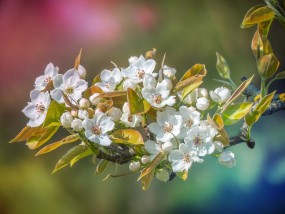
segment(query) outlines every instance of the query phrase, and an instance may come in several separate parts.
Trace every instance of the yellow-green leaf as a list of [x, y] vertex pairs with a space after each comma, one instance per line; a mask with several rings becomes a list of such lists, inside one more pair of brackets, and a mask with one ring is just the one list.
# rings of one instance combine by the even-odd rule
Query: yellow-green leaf
[[246, 14], [241, 25], [242, 28], [247, 28], [259, 23], [273, 19], [275, 14], [273, 10], [267, 6], [262, 6], [258, 5], [260, 6], [256, 6], [250, 9]]
[[189, 94], [195, 90], [197, 88], [204, 82], [202, 81], [197, 81], [199, 82], [195, 82], [191, 84], [185, 88], [183, 89], [182, 94], [182, 100]]
[[250, 112], [245, 116], [245, 121], [248, 126], [250, 127], [259, 119], [261, 115], [260, 111], [254, 110]]
[[36, 155], [36, 156], [50, 152], [65, 144], [67, 144], [72, 143], [78, 140], [79, 139], [79, 135], [78, 134], [75, 134], [68, 136], [59, 141], [56, 142], [48, 145], [42, 148]]
[[100, 82], [101, 82], [100, 75], [102, 74], [97, 74], [99, 75], [96, 75], [92, 82], [92, 85], [95, 85], [95, 83]]
[[231, 72], [229, 66], [227, 62], [223, 56], [217, 52], [216, 51], [217, 60], [216, 65], [216, 69], [217, 69], [220, 76], [225, 79], [230, 79], [230, 74]]
[[111, 98], [115, 97], [126, 96], [127, 92], [122, 90], [120, 91], [116, 91], [104, 93], [101, 95], [99, 96], [106, 98]]
[[148, 112], [151, 106], [148, 102], [139, 96], [133, 89], [129, 88], [128, 88], [127, 92], [127, 96], [130, 112], [131, 116], [133, 114], [142, 114]]
[[91, 149], [87, 148], [89, 149], [87, 150], [73, 158], [70, 162], [70, 166], [72, 167], [76, 162], [83, 158], [94, 154]]
[[83, 48], [81, 48], [79, 53], [75, 60], [74, 67], [77, 71], [80, 64], [82, 49]]
[[213, 121], [214, 121], [216, 125], [218, 130], [219, 130], [223, 129], [224, 125], [223, 119], [222, 119], [221, 115], [220, 115], [216, 113], [213, 117]]
[[27, 140], [29, 137], [33, 136], [34, 133], [41, 129], [41, 127], [32, 127], [26, 126], [26, 127], [22, 129], [18, 135], [16, 137], [9, 141], [9, 143], [19, 142]]
[[251, 48], [254, 55], [258, 60], [261, 56], [269, 54], [273, 52], [271, 45], [268, 39], [264, 37], [265, 38], [261, 38], [259, 31], [260, 30], [257, 30], [254, 35], [253, 40], [252, 38]]
[[218, 121], [217, 118], [221, 119], [218, 116], [216, 119], [216, 121], [215, 121], [211, 118], [209, 114], [207, 115], [207, 119], [208, 123], [213, 127], [216, 128], [220, 136], [219, 139], [223, 144], [224, 146], [228, 146], [229, 144], [229, 138], [227, 133], [225, 129], [224, 128], [224, 127], [220, 129], [219, 130], [219, 126], [221, 127], [220, 125], [215, 122]]
[[109, 163], [109, 161], [102, 159], [101, 159], [97, 165], [96, 170], [94, 175], [96, 176], [101, 174], [107, 167]]
[[223, 120], [225, 125], [229, 125], [233, 124], [237, 122], [245, 116], [250, 111], [253, 104], [253, 103], [246, 102], [244, 103], [239, 103], [231, 105], [225, 110], [222, 116]]
[[154, 171], [155, 171], [154, 169], [152, 170], [145, 176], [141, 179], [142, 181], [142, 188], [143, 190], [147, 190], [150, 186], [154, 176]]
[[195, 64], [195, 65], [191, 67], [188, 71], [186, 71], [182, 78], [181, 78], [179, 82], [181, 82], [189, 78], [194, 76], [199, 75], [205, 76], [207, 72], [204, 64]]
[[83, 97], [89, 99], [89, 97], [95, 93], [102, 94], [103, 92], [101, 88], [97, 86], [94, 85], [92, 86], [85, 91]]
[[143, 138], [139, 132], [137, 130], [133, 129], [129, 129], [123, 130], [125, 129], [121, 129], [116, 131], [111, 135], [111, 138], [112, 142], [117, 143], [133, 145], [143, 145], [144, 143]]
[[150, 163], [147, 167], [143, 169], [139, 178], [137, 179], [139, 180], [146, 176], [154, 170], [155, 170], [155, 167], [164, 159], [166, 154], [163, 152], [161, 152], [156, 155], [156, 156]]
[[179, 177], [184, 181], [186, 181], [188, 176], [188, 172], [186, 169], [185, 171], [176, 173], [178, 177]]
[[279, 72], [275, 77], [275, 79], [285, 79], [285, 71], [281, 71], [283, 72]]
[[279, 66], [279, 62], [276, 56], [272, 53], [271, 54], [265, 55], [261, 57], [260, 58], [258, 61], [258, 70], [260, 75], [266, 80], [270, 78], [277, 70]]
[[84, 145], [76, 145], [67, 151], [57, 163], [52, 173], [54, 173], [59, 170], [63, 168], [68, 165], [73, 158], [79, 155], [88, 150], [88, 149], [89, 148]]
[[241, 95], [251, 82], [254, 76], [254, 74], [252, 77], [244, 81], [234, 92], [229, 99], [223, 106], [221, 109], [221, 113], [223, 113], [231, 103]]
[[64, 104], [60, 104], [55, 101], [52, 101], [48, 109], [46, 117], [44, 122], [43, 127], [46, 127], [50, 125], [51, 123], [58, 122], [60, 121], [60, 117], [62, 114], [66, 109], [65, 105]]

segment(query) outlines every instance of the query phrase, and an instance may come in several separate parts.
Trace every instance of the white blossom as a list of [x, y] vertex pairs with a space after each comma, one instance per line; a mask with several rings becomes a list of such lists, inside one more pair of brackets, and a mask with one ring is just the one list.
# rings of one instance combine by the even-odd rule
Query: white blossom
[[110, 117], [108, 117], [103, 113], [96, 113], [92, 119], [86, 118], [83, 122], [82, 124], [85, 130], [85, 136], [92, 142], [94, 142], [104, 146], [109, 146], [112, 142], [109, 137], [110, 136], [106, 133], [114, 129], [114, 127], [115, 123], [112, 121]]
[[169, 161], [172, 162], [172, 166], [173, 172], [181, 172], [188, 171], [191, 166], [193, 162], [198, 162], [202, 163], [204, 161], [198, 157], [197, 153], [198, 152], [194, 150], [189, 146], [183, 143], [182, 142], [179, 146], [179, 150], [174, 150], [170, 152], [169, 157]]
[[123, 90], [127, 91], [128, 88], [130, 88], [134, 90], [136, 89], [137, 85], [137, 84], [134, 80], [130, 79], [126, 79], [125, 81], [124, 79], [123, 86]]
[[88, 111], [84, 109], [79, 109], [78, 112], [78, 118], [83, 120], [87, 118], [89, 118], [89, 116], [90, 116]]
[[71, 125], [71, 129], [72, 127], [73, 131], [80, 132], [83, 128], [82, 121], [83, 123], [83, 121], [77, 118], [76, 118], [72, 121]]
[[85, 80], [81, 79], [76, 69], [69, 69], [64, 75], [60, 74], [57, 75], [54, 79], [53, 84], [55, 89], [52, 91], [51, 95], [54, 100], [60, 103], [64, 103], [63, 93], [67, 96], [72, 103], [77, 104], [74, 102], [82, 98], [82, 93], [87, 89], [88, 85], [88, 84]]
[[45, 89], [47, 85], [48, 85], [50, 81], [54, 81], [53, 80], [58, 73], [59, 68], [54, 66], [52, 63], [49, 63], [46, 67], [44, 73], [44, 75], [42, 75], [36, 78], [35, 83], [35, 89], [41, 90]]
[[157, 140], [164, 142], [169, 141], [173, 138], [178, 136], [180, 133], [181, 128], [183, 119], [182, 120], [182, 116], [177, 113], [174, 109], [170, 107], [166, 107], [164, 111], [160, 112], [158, 110], [157, 115], [157, 122], [152, 123], [148, 125], [149, 130], [156, 135]]
[[125, 78], [133, 80], [136, 84], [137, 83], [143, 82], [143, 81], [145, 74], [149, 74], [156, 78], [157, 74], [158, 73], [153, 73], [156, 63], [153, 59], [150, 59], [146, 60], [142, 55], [138, 58], [136, 57], [132, 57], [129, 59], [130, 65], [128, 68], [124, 69], [122, 69], [122, 74]]
[[72, 120], [73, 122], [73, 117], [70, 112], [65, 112], [61, 115], [60, 119], [61, 125], [65, 128], [70, 128], [71, 126]]
[[199, 156], [204, 156], [208, 154], [212, 154], [215, 150], [215, 146], [213, 142], [213, 139], [217, 133], [218, 132], [205, 121], [203, 121], [198, 125], [194, 126], [187, 131], [187, 136], [185, 137], [184, 142], [192, 148], [196, 150], [197, 150]]
[[171, 79], [175, 76], [176, 72], [176, 69], [175, 68], [171, 68], [166, 65], [164, 65], [163, 68], [163, 75], [168, 78]]
[[107, 113], [108, 116], [112, 118], [111, 119], [115, 122], [119, 121], [122, 115], [122, 112], [119, 108], [113, 107], [109, 109]]
[[208, 109], [208, 108], [210, 104], [208, 99], [204, 97], [201, 97], [197, 99], [196, 106], [199, 110], [204, 111], [207, 109]]
[[169, 141], [162, 143], [164, 142], [156, 142], [151, 140], [147, 140], [145, 143], [145, 148], [150, 154], [150, 160], [152, 160], [156, 157], [158, 153], [163, 152], [165, 152], [169, 153], [172, 149], [173, 148], [173, 144]]
[[162, 82], [158, 83], [157, 83], [156, 87], [149, 85], [148, 86], [143, 88], [142, 91], [142, 96], [153, 106], [157, 108], [161, 108], [165, 106], [166, 105], [170, 106], [174, 105], [175, 101], [175, 96], [170, 96], [169, 97], [170, 93], [168, 82], [167, 80], [163, 80]]
[[187, 132], [191, 127], [199, 124], [200, 120], [201, 113], [197, 111], [196, 110], [195, 108], [191, 107], [184, 106], [180, 106], [179, 109], [179, 114], [182, 116], [183, 120], [181, 131], [179, 138], [183, 138], [185, 137]]
[[210, 91], [210, 95], [213, 101], [219, 103], [223, 103], [225, 102], [230, 98], [231, 94], [230, 90], [228, 88], [224, 87], [218, 87], [220, 88], [216, 88], [214, 91]]
[[31, 102], [28, 102], [28, 104], [22, 111], [25, 115], [26, 116], [30, 119], [27, 125], [31, 127], [37, 127], [41, 125], [44, 121], [46, 117], [47, 111], [50, 104], [50, 97], [48, 92], [42, 92], [39, 90], [35, 90], [37, 89], [30, 91], [30, 96]]
[[90, 104], [89, 100], [85, 98], [81, 98], [83, 99], [80, 99], [79, 103], [79, 107], [85, 109], [89, 108]]
[[120, 119], [127, 127], [135, 127], [139, 126], [139, 124], [142, 120], [141, 115], [130, 115], [130, 112], [128, 103], [126, 103], [128, 102], [124, 103], [123, 108], [123, 113]]
[[112, 70], [106, 70], [106, 69], [101, 72], [100, 78], [102, 82], [95, 83], [95, 86], [97, 86], [101, 88], [104, 92], [110, 92], [114, 91], [116, 87], [122, 80], [122, 76], [119, 68], [115, 68], [111, 71]]
[[138, 170], [140, 167], [140, 162], [136, 161], [132, 161], [129, 165], [129, 167], [130, 171], [134, 171], [133, 172]]
[[220, 164], [226, 167], [231, 168], [235, 166], [236, 165], [236, 161], [235, 158], [234, 153], [233, 153], [230, 151], [223, 151], [219, 156], [218, 160]]

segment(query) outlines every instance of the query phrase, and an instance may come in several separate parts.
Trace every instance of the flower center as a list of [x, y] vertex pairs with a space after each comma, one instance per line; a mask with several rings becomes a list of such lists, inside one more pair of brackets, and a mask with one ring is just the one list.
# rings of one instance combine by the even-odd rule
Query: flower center
[[157, 104], [161, 104], [162, 100], [162, 98], [160, 94], [158, 94], [154, 96], [153, 101]]
[[65, 91], [67, 94], [73, 94], [74, 92], [74, 88], [72, 86], [68, 86]]
[[128, 121], [131, 122], [133, 121], [133, 116], [131, 115], [128, 116]]
[[144, 70], [138, 69], [137, 71], [137, 75], [139, 79], [143, 79], [145, 74]]
[[191, 163], [191, 158], [189, 154], [183, 154], [182, 159], [182, 160], [187, 163]]
[[105, 86], [108, 90], [110, 87], [111, 86], [107, 83], [106, 82]]
[[100, 127], [98, 125], [94, 125], [96, 126], [92, 127], [92, 132], [96, 135], [101, 135], [102, 131]]
[[202, 144], [203, 140], [202, 139], [198, 134], [197, 136], [195, 136], [193, 140], [194, 144], [194, 145], [198, 146]]
[[188, 128], [192, 127], [192, 126], [194, 123], [192, 119], [189, 119], [185, 121], [185, 122], [186, 127], [190, 127]]
[[49, 83], [51, 81], [51, 77], [46, 77], [44, 81], [44, 83]]
[[39, 113], [44, 113], [45, 111], [45, 107], [41, 102], [38, 104], [36, 104], [36, 111]]
[[173, 129], [173, 125], [168, 122], [167, 121], [163, 127], [164, 132], [171, 132]]

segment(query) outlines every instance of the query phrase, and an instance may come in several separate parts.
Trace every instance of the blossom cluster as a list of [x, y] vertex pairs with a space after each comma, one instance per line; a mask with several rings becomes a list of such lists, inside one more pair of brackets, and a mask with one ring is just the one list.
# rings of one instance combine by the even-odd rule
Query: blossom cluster
[[[49, 62], [43, 75], [35, 79], [35, 87], [30, 94], [31, 102], [23, 109], [23, 113], [29, 118], [28, 127], [38, 127], [43, 125], [51, 102], [55, 102], [64, 106], [64, 110], [58, 119], [61, 125], [72, 133], [78, 133], [85, 144], [91, 143], [97, 146], [108, 147], [114, 143], [112, 134], [118, 130], [132, 129], [141, 131], [140, 127], [144, 127], [148, 135], [143, 137], [144, 141], [141, 152], [136, 154], [129, 164], [129, 170], [134, 171], [143, 170], [157, 158], [160, 153], [164, 155], [156, 169], [155, 174], [159, 180], [168, 181], [171, 173], [184, 173], [188, 171], [193, 163], [202, 163], [205, 156], [215, 154], [218, 158], [218, 162], [227, 167], [233, 167], [235, 163], [234, 154], [224, 150], [224, 144], [218, 140], [219, 131], [206, 120], [205, 112], [215, 105], [220, 105], [226, 102], [231, 96], [231, 91], [225, 87], [220, 87], [210, 91], [205, 88], [196, 87], [185, 96], [181, 90], [175, 90], [174, 85], [176, 81], [176, 69], [163, 65], [160, 69], [156, 69], [156, 61], [150, 58], [141, 57], [129, 57], [129, 67], [123, 68], [116, 67], [110, 70], [105, 69], [100, 74], [95, 82], [89, 87], [86, 79], [86, 69], [81, 65], [71, 69], [63, 74], [58, 73], [59, 69]], [[130, 90], [134, 91], [139, 99], [143, 100], [155, 113], [152, 119], [146, 112], [132, 113], [130, 107], [134, 100], [125, 99], [120, 105], [113, 102], [111, 94], [128, 92]], [[133, 148], [131, 142], [129, 147]]]

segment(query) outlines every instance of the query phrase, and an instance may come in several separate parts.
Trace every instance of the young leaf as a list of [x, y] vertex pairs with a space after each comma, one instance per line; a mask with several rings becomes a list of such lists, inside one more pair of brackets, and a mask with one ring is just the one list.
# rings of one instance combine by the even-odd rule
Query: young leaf
[[285, 71], [281, 71], [283, 72], [279, 72], [275, 77], [276, 81], [278, 79], [285, 79]]
[[73, 143], [74, 142], [78, 140], [79, 139], [79, 135], [78, 134], [74, 134], [69, 136], [68, 136], [59, 141], [56, 142], [48, 145], [42, 148], [36, 155], [36, 156], [44, 154], [52, 151], [65, 144]]
[[[219, 140], [223, 143], [224, 146], [228, 146], [229, 144], [229, 138], [227, 133], [225, 129], [221, 125], [222, 123], [218, 121], [221, 119], [220, 116], [217, 116], [215, 120], [212, 119], [208, 113], [207, 118], [207, 120], [210, 125], [215, 128], [216, 128], [220, 136]], [[217, 123], [219, 122], [220, 124]]]
[[101, 82], [100, 75], [102, 74], [97, 74], [99, 75], [96, 75], [92, 82], [92, 85], [95, 85], [95, 83], [100, 82]]
[[185, 88], [184, 89], [182, 92], [182, 100], [189, 94], [195, 90], [197, 88], [204, 82], [202, 81], [197, 81], [199, 82], [195, 82], [191, 84]]
[[77, 71], [80, 64], [82, 49], [83, 48], [81, 48], [79, 53], [75, 60], [74, 67]]
[[147, 174], [147, 175], [142, 178], [142, 188], [143, 190], [147, 190], [150, 186], [154, 176], [154, 171], [155, 171], [154, 169]]
[[99, 96], [106, 98], [110, 98], [124, 96], [128, 93], [125, 91], [114, 91], [112, 92], [103, 93], [103, 94]]
[[241, 95], [251, 82], [254, 76], [254, 74], [252, 77], [244, 81], [234, 92], [229, 99], [223, 106], [221, 109], [221, 113], [223, 113], [230, 104]]
[[260, 5], [252, 8], [247, 12], [242, 22], [241, 27], [242, 28], [247, 28], [259, 23], [273, 19], [275, 14], [273, 10], [267, 6], [260, 6]]
[[46, 127], [50, 125], [50, 124], [54, 122], [58, 122], [60, 121], [60, 117], [66, 109], [65, 105], [64, 104], [60, 104], [55, 101], [52, 101], [48, 109], [46, 117], [44, 122], [43, 127]]
[[34, 136], [32, 135], [41, 129], [41, 127], [32, 127], [26, 126], [26, 127], [22, 129], [18, 135], [16, 137], [9, 141], [9, 143], [19, 142], [27, 140], [29, 137]]
[[187, 91], [187, 87], [192, 87], [192, 85], [198, 83], [203, 81], [201, 80], [205, 77], [201, 75], [196, 75], [198, 76], [193, 76], [179, 82], [178, 82], [174, 88], [174, 91], [179, 91], [183, 89], [186, 89]]
[[270, 78], [277, 70], [279, 66], [279, 62], [275, 55], [272, 52], [271, 54], [265, 55], [261, 57], [258, 61], [258, 70], [260, 75], [266, 80]]
[[164, 159], [166, 154], [163, 152], [161, 152], [156, 155], [156, 156], [147, 167], [143, 169], [139, 178], [137, 179], [139, 180], [146, 176], [154, 170], [155, 170], [155, 167]]
[[182, 78], [181, 78], [179, 82], [183, 82], [182, 81], [194, 76], [199, 75], [205, 76], [207, 72], [204, 64], [195, 64], [195, 65], [191, 67], [188, 71], [186, 71]]
[[70, 162], [70, 166], [72, 167], [76, 162], [83, 158], [94, 154], [90, 148], [87, 149], [89, 150], [87, 150], [73, 158]]
[[179, 177], [184, 181], [186, 181], [188, 176], [188, 172], [186, 169], [185, 171], [176, 173], [178, 177]]
[[59, 170], [63, 168], [68, 165], [73, 158], [83, 153], [88, 150], [88, 149], [89, 148], [84, 145], [76, 145], [67, 151], [57, 163], [52, 173], [54, 173]]
[[141, 114], [145, 113], [150, 109], [151, 105], [145, 100], [138, 96], [138, 95], [133, 89], [129, 88], [128, 88], [127, 92], [127, 96], [130, 112], [131, 116], [133, 114]]
[[115, 143], [127, 144], [132, 145], [143, 145], [144, 143], [143, 139], [140, 133], [134, 129], [127, 129], [125, 130], [121, 129], [114, 132], [111, 137], [111, 140]]
[[222, 115], [220, 115], [216, 113], [213, 117], [213, 121], [214, 121], [216, 125], [218, 130], [220, 130], [224, 128], [224, 122], [221, 116]]
[[98, 164], [96, 168], [96, 170], [94, 175], [96, 176], [101, 174], [107, 167], [109, 163], [109, 161], [102, 159], [101, 159]]
[[237, 122], [241, 119], [250, 111], [253, 104], [254, 103], [244, 102], [246, 103], [241, 103], [230, 105], [224, 112], [222, 116], [223, 120], [225, 125], [229, 125], [233, 124]]
[[223, 56], [217, 52], [216, 51], [217, 60], [216, 65], [216, 69], [217, 69], [220, 76], [225, 79], [230, 79], [230, 74], [231, 72], [227, 62]]
[[271, 45], [268, 39], [267, 38], [263, 38], [263, 40], [260, 35], [259, 30], [257, 30], [254, 35], [253, 40], [252, 38], [251, 48], [254, 55], [258, 60], [261, 56], [269, 54], [273, 52]]
[[88, 99], [89, 97], [95, 93], [99, 93], [100, 94], [104, 93], [100, 87], [96, 86], [93, 85], [84, 92], [83, 97]]

